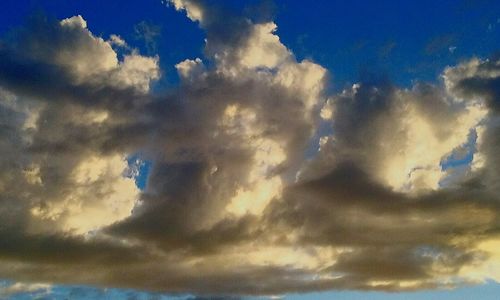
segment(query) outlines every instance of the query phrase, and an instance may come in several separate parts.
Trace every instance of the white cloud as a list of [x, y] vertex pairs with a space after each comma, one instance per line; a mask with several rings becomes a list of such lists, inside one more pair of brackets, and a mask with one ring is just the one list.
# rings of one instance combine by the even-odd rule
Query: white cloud
[[35, 283], [27, 283], [18, 282], [10, 284], [0, 284], [0, 297], [6, 299], [9, 297], [15, 296], [20, 294], [24, 295], [29, 294], [29, 297], [35, 298], [40, 297], [50, 292], [51, 285], [47, 284]]
[[261, 67], [274, 68], [278, 66], [286, 60], [291, 58], [291, 52], [279, 41], [279, 37], [275, 33], [277, 27], [275, 23], [271, 22], [269, 23], [257, 24], [253, 26], [249, 37], [246, 42], [238, 51], [239, 62], [244, 66], [250, 68], [256, 68]]
[[133, 208], [139, 197], [140, 190], [136, 187], [134, 178], [124, 176], [124, 172], [129, 168], [126, 159], [120, 155], [108, 156], [92, 156], [84, 158], [76, 167], [71, 174], [71, 182], [67, 184], [72, 188], [62, 194], [58, 202], [51, 201], [44, 204], [35, 204], [30, 211], [34, 218], [33, 232], [40, 230], [40, 221], [49, 221], [52, 229], [79, 234], [85, 234], [130, 216]]
[[174, 6], [176, 10], [185, 10], [187, 15], [192, 21], [196, 21], [203, 22], [203, 9], [195, 1], [183, 0], [172, 0], [171, 2]]

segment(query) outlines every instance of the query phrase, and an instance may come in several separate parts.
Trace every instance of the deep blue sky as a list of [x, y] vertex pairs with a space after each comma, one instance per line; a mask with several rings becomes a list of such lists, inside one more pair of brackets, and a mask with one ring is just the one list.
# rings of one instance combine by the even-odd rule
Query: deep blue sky
[[[257, 0], [245, 1], [212, 1], [228, 8], [259, 19], [255, 12], [261, 12], [264, 18], [272, 17], [278, 25], [278, 34], [283, 42], [300, 58], [310, 58], [328, 68], [332, 74], [332, 84], [337, 89], [356, 81], [366, 73], [380, 73], [401, 85], [409, 86], [413, 80], [435, 81], [445, 66], [454, 64], [472, 56], [488, 57], [500, 48], [500, 2], [492, 0], [396, 1], [383, 0], [379, 1], [350, 0], [330, 1], [314, 1], [314, 5], [301, 1], [264, 1], [263, 5]], [[0, 33], [24, 23], [29, 15], [42, 12], [58, 19], [80, 14], [87, 20], [91, 31], [106, 38], [111, 34], [118, 34], [132, 45], [141, 48], [143, 53], [159, 54], [165, 75], [162, 85], [168, 85], [175, 82], [174, 64], [184, 59], [202, 56], [203, 32], [182, 14], [162, 4], [160, 0], [112, 0], [100, 1], [78, 0], [3, 0], [0, 6]], [[161, 29], [154, 50], [147, 50], [142, 40], [137, 37], [134, 28], [140, 21]]]
[[[340, 86], [347, 81], [356, 80], [360, 72], [384, 72], [396, 83], [407, 85], [413, 80], [435, 80], [444, 67], [475, 55], [486, 57], [500, 47], [500, 2], [484, 0], [472, 1], [426, 1], [367, 1], [357, 0], [343, 1], [316, 1], [314, 7], [304, 9], [303, 1], [291, 1], [279, 6], [283, 7], [277, 15], [277, 22], [280, 27], [279, 35], [286, 44], [291, 47], [298, 57], [310, 57], [328, 68], [333, 74], [334, 81]], [[449, 47], [456, 47], [452, 52]]]
[[[452, 65], [472, 56], [488, 57], [500, 49], [500, 1], [490, 0], [451, 0], [387, 1], [347, 0], [329, 1], [277, 0], [273, 2], [248, 1], [251, 7], [245, 7], [242, 1], [222, 1], [227, 8], [250, 16], [255, 19], [272, 17], [278, 25], [278, 34], [283, 42], [294, 52], [298, 59], [309, 58], [326, 67], [332, 74], [332, 88], [337, 90], [353, 83], [366, 74], [376, 74], [387, 77], [398, 85], [409, 86], [416, 80], [435, 81], [445, 66]], [[174, 65], [187, 58], [202, 57], [204, 35], [197, 25], [171, 7], [167, 7], [158, 0], [1, 0], [0, 5], [0, 34], [4, 34], [13, 28], [22, 25], [30, 15], [41, 14], [60, 19], [79, 14], [87, 20], [89, 29], [95, 34], [107, 39], [110, 34], [117, 34], [145, 54], [159, 55], [164, 76], [157, 88], [166, 89], [176, 85], [177, 80]], [[490, 283], [484, 286], [463, 288], [453, 291], [434, 291], [398, 294], [347, 292], [338, 292], [303, 295], [291, 295], [286, 299], [500, 299], [500, 284]], [[153, 43], [144, 41], [136, 30], [141, 22], [159, 33]], [[67, 298], [70, 288], [55, 289], [54, 298], [59, 299]], [[115, 290], [105, 295], [111, 298], [122, 298], [130, 292]], [[101, 293], [88, 288], [92, 297], [100, 297]], [[29, 299], [28, 294], [14, 299]]]

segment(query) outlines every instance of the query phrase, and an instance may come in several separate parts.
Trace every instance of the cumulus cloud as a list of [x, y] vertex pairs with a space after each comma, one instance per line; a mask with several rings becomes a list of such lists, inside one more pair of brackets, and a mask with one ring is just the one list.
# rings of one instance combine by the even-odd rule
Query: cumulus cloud
[[[400, 88], [385, 80], [374, 78], [360, 82], [337, 94], [327, 95], [328, 71], [311, 60], [299, 61], [279, 39], [273, 21], [256, 22], [200, 1], [176, 0], [171, 3], [199, 25], [207, 35], [204, 58], [188, 58], [176, 65], [180, 80], [179, 86], [165, 95], [151, 92], [151, 87], [160, 75], [158, 56], [143, 56], [115, 34], [105, 39], [90, 32], [82, 15], [58, 21], [36, 17], [0, 44], [0, 261], [0, 277], [27, 282], [71, 283], [134, 288], [163, 292], [231, 296], [343, 289], [378, 290], [408, 290], [449, 287], [491, 279], [497, 280], [500, 198], [498, 110], [500, 65], [497, 59], [472, 59], [443, 71], [443, 84], [419, 83], [410, 88]], [[473, 162], [467, 166], [443, 168], [444, 161], [463, 152], [473, 141]], [[139, 175], [136, 155], [153, 164], [146, 187], [140, 191], [133, 180]], [[315, 155], [305, 155], [318, 135], [320, 143]], [[126, 52], [120, 60], [113, 46]], [[328, 135], [318, 128], [330, 128]]]
[[465, 144], [471, 131], [476, 129], [487, 113], [486, 107], [480, 102], [461, 103], [437, 87], [425, 84], [417, 84], [410, 90], [399, 89], [386, 82], [361, 82], [331, 99], [321, 111], [332, 119], [334, 135], [325, 137], [319, 155], [330, 164], [346, 161], [355, 161], [362, 168], [381, 183], [389, 186], [398, 191], [407, 191], [427, 189], [436, 190], [446, 174], [439, 164], [448, 156]]

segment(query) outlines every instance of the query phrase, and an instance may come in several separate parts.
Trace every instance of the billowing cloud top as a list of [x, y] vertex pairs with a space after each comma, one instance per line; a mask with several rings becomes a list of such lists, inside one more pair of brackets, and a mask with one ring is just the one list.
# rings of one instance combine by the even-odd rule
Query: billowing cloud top
[[[205, 57], [186, 59], [176, 65], [181, 82], [176, 89], [163, 96], [149, 89], [160, 76], [159, 57], [141, 56], [116, 34], [106, 40], [91, 33], [82, 15], [58, 21], [36, 18], [0, 44], [0, 277], [27, 282], [72, 283], [211, 295], [266, 295], [331, 289], [404, 290], [450, 287], [500, 278], [500, 219], [500, 61], [474, 58], [442, 71], [443, 85], [416, 84], [410, 89], [401, 89], [384, 80], [362, 81], [336, 95], [326, 93], [327, 70], [310, 60], [299, 61], [279, 40], [274, 22], [254, 23], [245, 17], [230, 15], [201, 1], [173, 0], [172, 5], [198, 24], [206, 33]], [[141, 190], [134, 184], [141, 161], [130, 160], [138, 155], [153, 164], [146, 188]], [[445, 164], [469, 152], [474, 156], [469, 165]], [[312, 155], [307, 151], [319, 136], [318, 151]], [[119, 57], [116, 46], [127, 52]]]

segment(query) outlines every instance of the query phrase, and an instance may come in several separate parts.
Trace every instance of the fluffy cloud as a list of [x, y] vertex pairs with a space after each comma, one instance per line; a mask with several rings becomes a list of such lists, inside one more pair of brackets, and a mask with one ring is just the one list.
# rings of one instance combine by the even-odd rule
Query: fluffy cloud
[[439, 164], [468, 141], [468, 135], [477, 128], [487, 113], [486, 107], [478, 102], [462, 103], [436, 87], [419, 83], [410, 90], [401, 90], [385, 82], [367, 83], [357, 84], [331, 99], [322, 110], [324, 115], [330, 112], [333, 123], [334, 135], [324, 138], [319, 156], [324, 160], [330, 160], [329, 164], [346, 161], [355, 161], [362, 168], [382, 184], [389, 186], [398, 191], [416, 191], [426, 189], [436, 190], [440, 182], [446, 174]]
[[[109, 99], [114, 95], [134, 93], [138, 96], [147, 92], [150, 81], [158, 76], [157, 59], [145, 57], [135, 54], [127, 55], [121, 63], [110, 44], [102, 39], [94, 36], [86, 29], [86, 23], [80, 15], [59, 22], [37, 19], [20, 31], [10, 46], [2, 49], [2, 65], [8, 66], [2, 70], [2, 88], [0, 98], [2, 114], [16, 116], [4, 119], [5, 127], [2, 151], [11, 155], [2, 156], [2, 189], [6, 203], [16, 203], [24, 210], [11, 210], [9, 214], [24, 218], [23, 226], [28, 233], [53, 231], [85, 233], [126, 217], [130, 214], [139, 193], [133, 179], [122, 177], [128, 166], [125, 158], [129, 154], [118, 149], [102, 149], [115, 138], [110, 134], [127, 123], [113, 116], [122, 112], [109, 108], [116, 103], [102, 104], [106, 101], [119, 102], [123, 99]], [[129, 96], [122, 101], [136, 101]]]
[[[401, 290], [450, 287], [500, 277], [494, 270], [498, 263], [499, 196], [498, 79], [500, 75], [498, 60], [473, 59], [443, 72], [443, 85], [417, 84], [407, 90], [382, 80], [362, 81], [335, 95], [326, 95], [327, 70], [310, 60], [299, 61], [279, 40], [274, 22], [257, 23], [200, 1], [176, 0], [171, 2], [176, 10], [182, 10], [206, 32], [205, 58], [188, 58], [176, 65], [180, 80], [179, 86], [165, 95], [152, 94], [150, 87], [159, 76], [158, 57], [142, 56], [115, 34], [106, 40], [91, 33], [80, 15], [60, 21], [35, 18], [0, 47], [0, 196], [0, 277], [29, 282], [71, 283], [135, 288], [166, 292], [186, 292], [205, 295], [274, 294], [334, 289]], [[153, 164], [146, 188], [141, 191], [135, 186], [136, 167], [127, 160], [139, 153]], [[443, 163], [465, 151], [473, 143], [474, 157], [471, 165], [445, 168]], [[313, 140], [319, 136], [318, 153], [306, 156]], [[126, 53], [120, 61], [113, 47], [120, 47]], [[328, 136], [318, 128], [330, 128]]]

